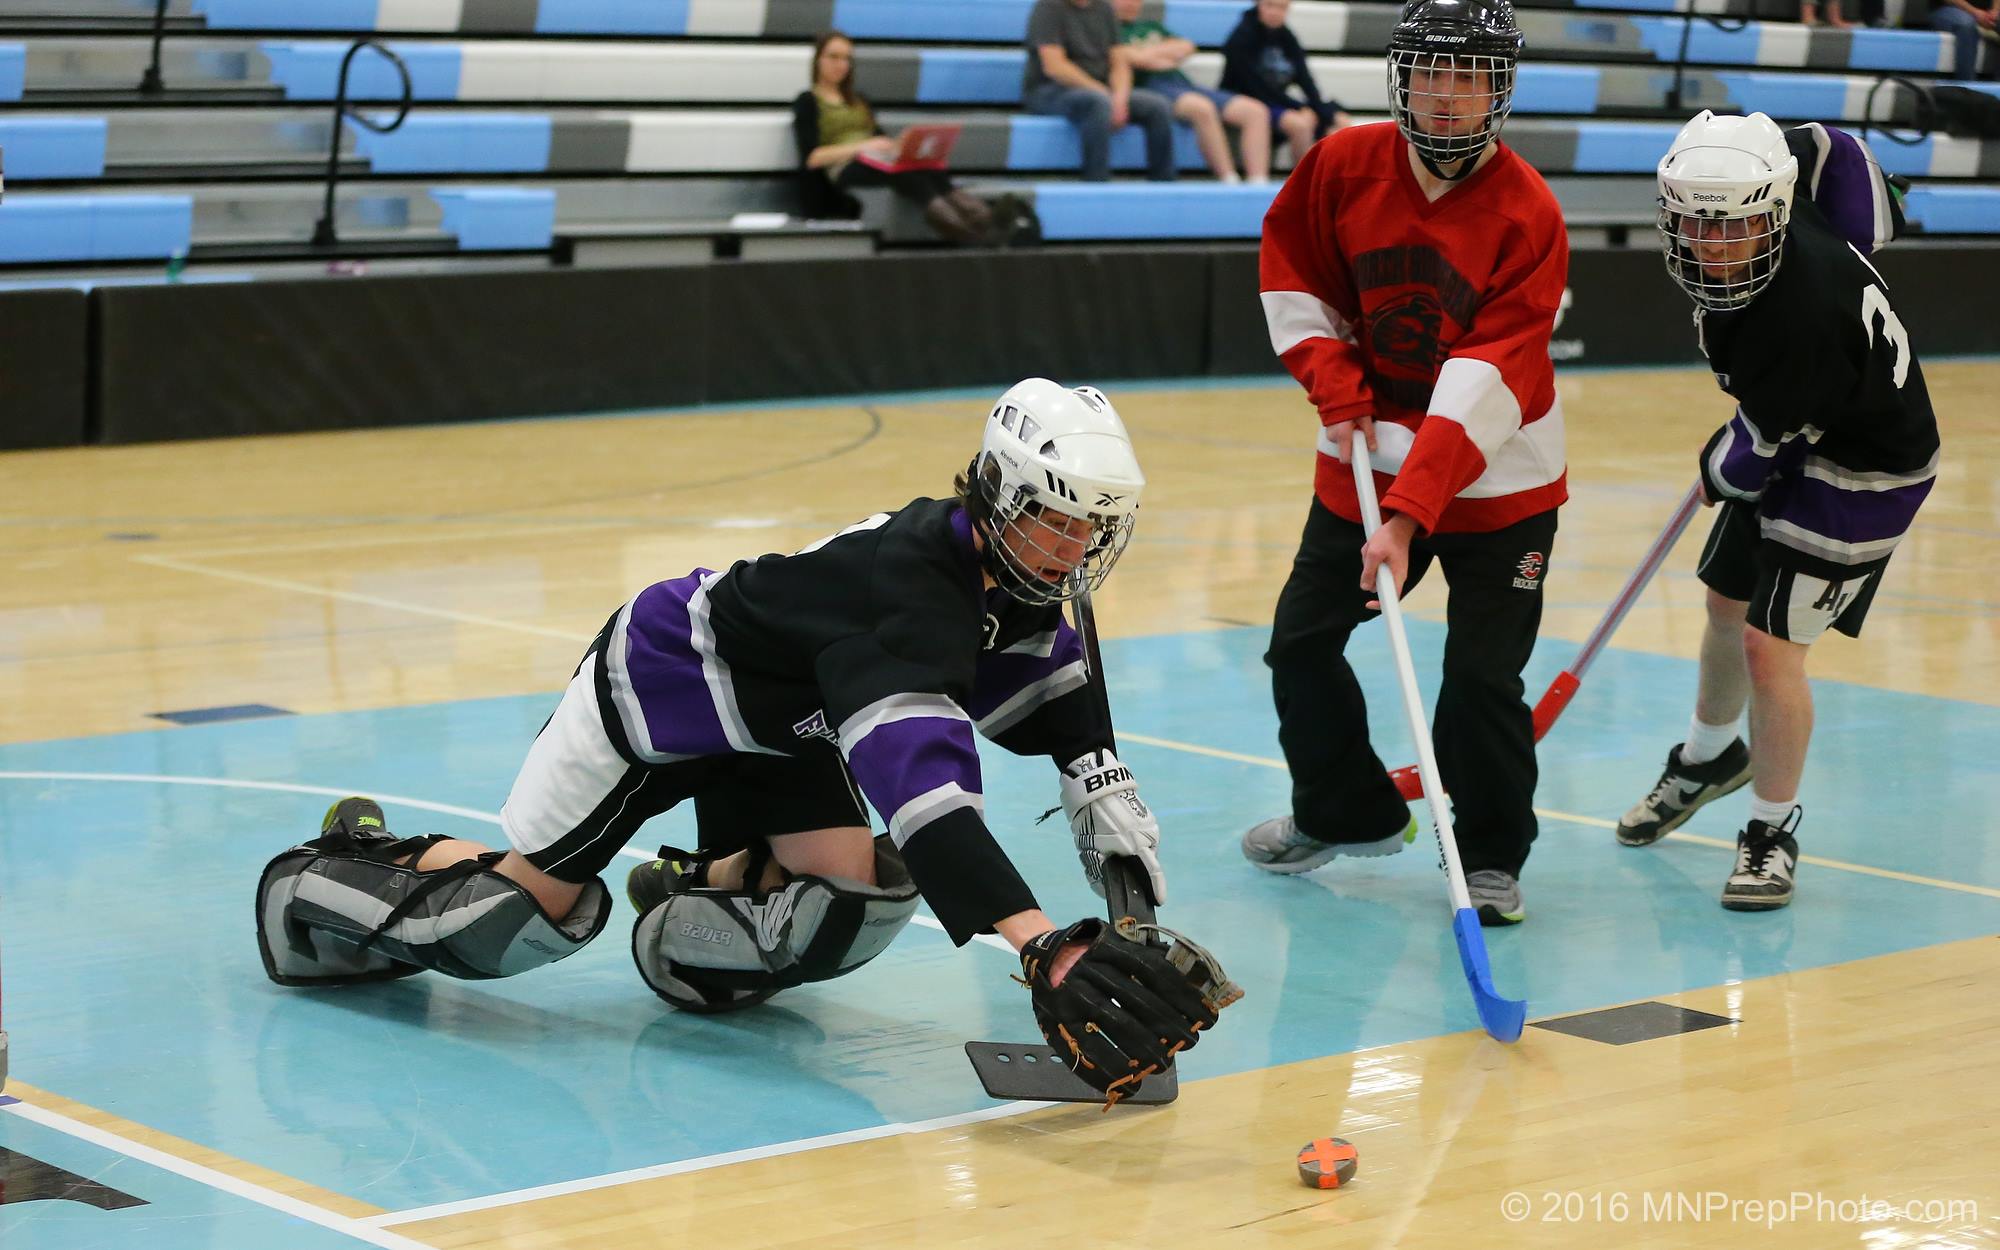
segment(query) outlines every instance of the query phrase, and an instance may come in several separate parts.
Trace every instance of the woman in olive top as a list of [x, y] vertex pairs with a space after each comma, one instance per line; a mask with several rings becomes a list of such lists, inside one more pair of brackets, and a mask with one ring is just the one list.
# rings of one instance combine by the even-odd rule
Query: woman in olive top
[[982, 199], [953, 187], [945, 172], [934, 170], [883, 171], [857, 158], [866, 152], [890, 160], [897, 144], [885, 136], [868, 101], [854, 90], [853, 42], [839, 31], [830, 31], [816, 40], [811, 88], [794, 99], [794, 130], [803, 180], [805, 206], [809, 216], [839, 215], [844, 207], [853, 215], [844, 193], [856, 187], [886, 185], [899, 195], [923, 205], [926, 219], [938, 234], [957, 243], [984, 241], [991, 228], [991, 214]]

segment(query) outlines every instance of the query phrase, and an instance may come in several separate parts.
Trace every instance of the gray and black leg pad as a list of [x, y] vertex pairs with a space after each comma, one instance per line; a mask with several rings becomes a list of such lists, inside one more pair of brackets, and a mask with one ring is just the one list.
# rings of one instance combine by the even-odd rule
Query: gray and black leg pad
[[566, 919], [553, 921], [523, 886], [491, 870], [505, 852], [496, 852], [427, 872], [395, 864], [396, 859], [416, 860], [433, 839], [382, 839], [358, 843], [350, 839], [334, 851], [310, 843], [280, 854], [266, 867], [258, 887], [257, 916], [260, 947], [268, 976], [280, 985], [294, 986], [334, 985], [393, 979], [430, 969], [467, 981], [511, 976], [560, 960], [587, 945], [603, 929], [612, 908], [603, 882], [591, 880]]
[[655, 992], [675, 1007], [696, 1012], [717, 1012], [755, 1005], [785, 988], [846, 975], [878, 956], [908, 923], [916, 909], [919, 895], [903, 861], [886, 834], [875, 839], [876, 885], [836, 877], [800, 876], [767, 893], [700, 888], [681, 889], [643, 914], [633, 928], [633, 954], [640, 973]]

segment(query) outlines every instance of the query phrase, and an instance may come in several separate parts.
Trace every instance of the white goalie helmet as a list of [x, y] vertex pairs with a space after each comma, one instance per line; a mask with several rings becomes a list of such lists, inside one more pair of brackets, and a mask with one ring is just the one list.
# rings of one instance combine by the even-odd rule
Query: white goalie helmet
[[1721, 117], [1704, 110], [1683, 127], [1657, 169], [1659, 218], [1666, 267], [1676, 283], [1704, 309], [1727, 310], [1745, 307], [1774, 277], [1782, 260], [1782, 245], [1794, 198], [1798, 167], [1780, 128], [1764, 113]]
[[1017, 599], [1033, 604], [1061, 603], [1101, 584], [1129, 541], [1145, 482], [1125, 427], [1106, 396], [1092, 387], [1067, 388], [1038, 376], [1018, 382], [997, 400], [986, 421], [980, 451], [967, 472], [968, 509], [984, 533], [984, 560], [995, 581]]

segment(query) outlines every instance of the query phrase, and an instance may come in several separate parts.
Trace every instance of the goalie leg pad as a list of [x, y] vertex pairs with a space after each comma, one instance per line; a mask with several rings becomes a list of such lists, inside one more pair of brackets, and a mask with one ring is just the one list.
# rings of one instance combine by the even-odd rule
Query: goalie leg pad
[[601, 881], [591, 880], [566, 919], [553, 921], [523, 886], [491, 870], [505, 852], [495, 852], [432, 871], [419, 871], [393, 862], [407, 857], [413, 863], [434, 839], [378, 839], [357, 843], [352, 838], [333, 851], [310, 843], [280, 854], [267, 865], [257, 889], [258, 938], [268, 976], [278, 984], [292, 986], [334, 985], [393, 979], [430, 968], [467, 981], [512, 976], [572, 955], [597, 936], [610, 915], [610, 896]]
[[716, 1012], [754, 1005], [782, 989], [846, 975], [878, 956], [907, 924], [917, 908], [918, 894], [904, 863], [886, 834], [875, 839], [876, 885], [835, 877], [801, 876], [768, 893], [698, 887], [680, 888], [640, 916], [633, 930], [633, 958], [647, 984], [671, 1005], [694, 1012]]

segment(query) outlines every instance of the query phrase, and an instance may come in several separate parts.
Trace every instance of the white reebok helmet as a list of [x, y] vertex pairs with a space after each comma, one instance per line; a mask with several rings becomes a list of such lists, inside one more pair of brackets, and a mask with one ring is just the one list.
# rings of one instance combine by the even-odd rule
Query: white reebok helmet
[[[984, 559], [996, 582], [1016, 598], [1031, 604], [1061, 603], [1101, 584], [1129, 541], [1145, 480], [1122, 422], [1104, 394], [1088, 386], [1070, 389], [1038, 376], [1018, 382], [997, 400], [985, 424], [980, 452], [968, 471], [968, 509], [984, 532]], [[1075, 553], [1059, 551], [1073, 519], [1089, 522], [1082, 557], [1067, 575], [1056, 572]]]
[[1794, 195], [1798, 167], [1779, 128], [1766, 114], [1718, 117], [1705, 109], [1682, 128], [1657, 169], [1659, 217], [1667, 269], [1674, 281], [1704, 309], [1725, 310], [1744, 307], [1773, 279], [1782, 259], [1782, 245]]

